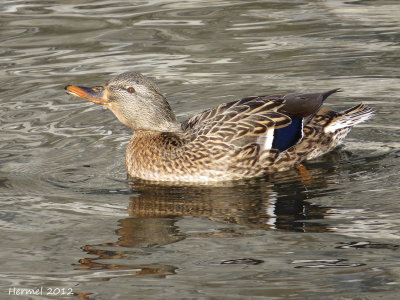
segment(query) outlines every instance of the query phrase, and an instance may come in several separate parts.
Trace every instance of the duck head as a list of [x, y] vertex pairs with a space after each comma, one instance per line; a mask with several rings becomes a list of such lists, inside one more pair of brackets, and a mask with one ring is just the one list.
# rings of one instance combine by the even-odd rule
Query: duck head
[[136, 130], [149, 131], [172, 132], [178, 131], [180, 127], [172, 110], [168, 102], [154, 82], [140, 73], [130, 72], [125, 72], [110, 80], [107, 84], [93, 87], [89, 87], [70, 85], [66, 86], [67, 93], [90, 101], [97, 104], [101, 104], [107, 106], [117, 117], [123, 124]]

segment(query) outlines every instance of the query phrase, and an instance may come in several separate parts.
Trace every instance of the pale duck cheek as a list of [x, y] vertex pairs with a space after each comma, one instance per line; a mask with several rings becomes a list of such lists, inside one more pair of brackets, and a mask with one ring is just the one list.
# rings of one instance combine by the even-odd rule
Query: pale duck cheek
[[111, 101], [108, 105], [108, 107], [114, 114], [118, 119], [120, 122], [129, 127], [132, 127], [132, 125], [127, 119], [124, 114], [120, 109], [119, 106], [112, 102]]

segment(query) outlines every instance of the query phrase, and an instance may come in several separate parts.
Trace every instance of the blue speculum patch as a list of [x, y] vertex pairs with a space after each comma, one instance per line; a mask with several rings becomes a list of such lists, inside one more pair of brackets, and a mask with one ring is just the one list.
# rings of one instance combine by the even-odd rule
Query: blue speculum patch
[[272, 148], [278, 149], [281, 151], [285, 150], [296, 144], [298, 142], [302, 135], [303, 125], [303, 121], [300, 117], [299, 119], [292, 119], [292, 123], [289, 125], [285, 127], [275, 130], [274, 134], [274, 138], [272, 146]]

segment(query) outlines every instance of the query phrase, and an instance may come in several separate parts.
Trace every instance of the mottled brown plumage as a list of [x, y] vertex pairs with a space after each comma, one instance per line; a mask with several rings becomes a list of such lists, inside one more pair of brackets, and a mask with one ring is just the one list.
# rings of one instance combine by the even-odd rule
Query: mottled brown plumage
[[196, 115], [182, 123], [178, 123], [168, 103], [155, 84], [144, 76], [138, 73], [127, 72], [116, 77], [104, 86], [89, 88], [77, 86], [66, 86], [67, 91], [71, 94], [109, 107], [122, 123], [132, 128], [134, 132], [126, 151], [126, 166], [130, 176], [148, 180], [176, 182], [203, 182], [231, 180], [261, 176], [268, 173], [286, 170], [294, 167], [301, 162], [321, 155], [335, 148], [347, 134], [353, 126], [370, 118], [374, 114], [370, 108], [362, 104], [356, 106], [343, 112], [337, 112], [321, 107], [323, 100], [340, 89], [331, 90], [323, 93], [307, 94], [296, 94], [250, 97], [222, 104]]

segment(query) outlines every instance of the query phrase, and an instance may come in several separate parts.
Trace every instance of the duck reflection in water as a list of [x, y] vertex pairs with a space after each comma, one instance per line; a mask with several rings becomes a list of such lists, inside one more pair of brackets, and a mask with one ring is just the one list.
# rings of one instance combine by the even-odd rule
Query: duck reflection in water
[[[129, 217], [119, 221], [120, 228], [116, 230], [119, 241], [81, 247], [84, 251], [97, 257], [81, 259], [78, 268], [85, 270], [127, 270], [126, 276], [165, 276], [174, 274], [177, 266], [158, 264], [131, 264], [133, 257], [139, 257], [151, 255], [152, 251], [162, 246], [178, 242], [189, 236], [194, 237], [217, 238], [254, 236], [261, 233], [255, 230], [280, 230], [298, 232], [325, 232], [330, 230], [327, 225], [314, 221], [323, 219], [329, 208], [311, 204], [306, 200], [321, 196], [321, 188], [328, 185], [324, 178], [328, 178], [327, 173], [332, 172], [333, 168], [311, 170], [313, 180], [307, 190], [296, 172], [287, 172], [268, 178], [252, 180], [229, 185], [213, 186], [180, 186], [152, 185], [147, 182], [136, 181], [131, 183], [130, 187], [139, 193], [131, 196], [128, 209]], [[227, 226], [208, 232], [187, 234], [180, 231], [178, 221], [188, 216], [204, 218]], [[113, 263], [122, 260], [124, 264]], [[317, 185], [318, 189], [312, 188]], [[109, 279], [113, 277], [110, 273]]]

